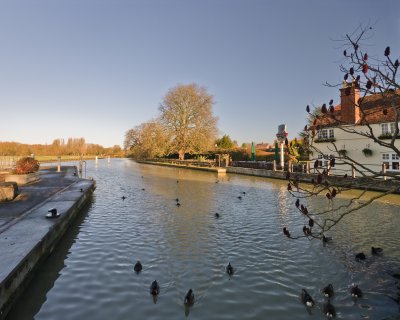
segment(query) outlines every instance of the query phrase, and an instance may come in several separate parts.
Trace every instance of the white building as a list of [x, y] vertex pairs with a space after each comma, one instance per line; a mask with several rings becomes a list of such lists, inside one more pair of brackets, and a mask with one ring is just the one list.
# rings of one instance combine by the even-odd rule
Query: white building
[[[371, 175], [368, 169], [377, 172], [382, 171], [384, 166], [387, 172], [400, 172], [400, 164], [399, 155], [388, 146], [391, 142], [399, 120], [400, 114], [396, 117], [396, 111], [400, 113], [400, 98], [398, 93], [391, 92], [368, 95], [360, 98], [360, 90], [352, 83], [344, 83], [341, 92], [341, 100], [339, 105], [335, 106], [333, 110], [327, 112], [317, 120], [315, 126], [317, 130], [312, 145], [315, 151], [312, 157], [321, 159], [320, 165], [328, 165], [327, 159], [333, 157], [337, 159], [335, 167], [331, 172], [339, 175], [352, 173], [352, 167], [348, 164], [354, 162], [356, 170], [361, 170], [355, 175], [360, 176], [362, 172], [367, 175]], [[395, 147], [400, 148], [400, 138], [392, 140]], [[375, 139], [371, 136], [371, 129]], [[353, 161], [348, 161], [345, 157], [349, 158]]]

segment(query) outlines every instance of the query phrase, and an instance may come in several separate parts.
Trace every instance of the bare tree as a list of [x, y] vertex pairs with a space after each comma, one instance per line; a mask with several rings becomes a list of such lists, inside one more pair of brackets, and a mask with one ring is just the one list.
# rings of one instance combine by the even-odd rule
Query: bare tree
[[168, 149], [168, 143], [169, 139], [164, 129], [161, 124], [157, 121], [153, 121], [149, 122], [143, 123], [134, 128], [127, 131], [125, 135], [124, 148], [131, 156], [138, 159], [159, 157], [164, 155]]
[[179, 159], [183, 160], [185, 153], [197, 153], [205, 151], [213, 145], [216, 137], [217, 130], [216, 126], [217, 118], [213, 115], [212, 108], [214, 104], [213, 97], [207, 93], [206, 89], [195, 84], [179, 85], [169, 90], [162, 102], [159, 108], [161, 113], [160, 120], [171, 139], [171, 152], [175, 152], [179, 154]]
[[[398, 191], [400, 186], [400, 159], [399, 126], [400, 115], [399, 57], [394, 57], [389, 47], [384, 48], [378, 56], [367, 53], [365, 41], [370, 40], [371, 27], [361, 27], [352, 34], [344, 36], [343, 43], [343, 63], [339, 66], [344, 75], [343, 82], [333, 85], [327, 83], [326, 85], [335, 88], [340, 88], [341, 96], [341, 104], [335, 106], [332, 99], [328, 104], [323, 104], [318, 111], [312, 111], [308, 105], [306, 109], [309, 115], [309, 123], [302, 134], [313, 158], [314, 176], [311, 187], [299, 182], [299, 176], [295, 174], [288, 174], [288, 190], [296, 199], [295, 205], [305, 220], [302, 232], [296, 233], [284, 227], [284, 234], [290, 238], [311, 237], [326, 240], [325, 234], [349, 214], [388, 194]], [[309, 210], [304, 202], [307, 197], [323, 195], [329, 203], [327, 208], [319, 211]], [[358, 194], [345, 201], [334, 201], [340, 193], [357, 187]], [[346, 141], [357, 140], [362, 146], [347, 149], [340, 137], [346, 137]], [[361, 152], [367, 157], [372, 155], [375, 147], [375, 162], [380, 158], [381, 163], [371, 164], [360, 156]], [[385, 191], [372, 197], [364, 197], [367, 191], [379, 188]], [[383, 155], [391, 156], [388, 162], [382, 161]], [[339, 170], [344, 170], [338, 175]]]

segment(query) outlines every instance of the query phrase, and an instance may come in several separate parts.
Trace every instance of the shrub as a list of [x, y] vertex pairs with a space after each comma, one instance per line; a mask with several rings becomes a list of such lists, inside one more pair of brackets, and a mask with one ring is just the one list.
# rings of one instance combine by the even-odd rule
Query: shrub
[[372, 150], [368, 148], [364, 148], [362, 151], [365, 156], [368, 157], [372, 156], [373, 152]]
[[39, 162], [36, 160], [30, 157], [24, 157], [20, 159], [16, 162], [15, 174], [26, 174], [35, 172], [39, 170]]

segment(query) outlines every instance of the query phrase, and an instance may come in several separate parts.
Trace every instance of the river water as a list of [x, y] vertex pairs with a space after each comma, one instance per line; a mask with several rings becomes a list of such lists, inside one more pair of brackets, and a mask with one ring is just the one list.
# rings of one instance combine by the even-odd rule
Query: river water
[[[324, 319], [323, 305], [326, 301], [319, 290], [331, 282], [336, 295], [331, 301], [340, 319], [400, 319], [399, 305], [390, 298], [397, 296], [396, 279], [390, 275], [400, 271], [400, 223], [399, 196], [394, 196], [387, 202], [376, 203], [344, 220], [331, 234], [333, 241], [327, 245], [315, 240], [289, 240], [282, 235], [282, 226], [303, 225], [284, 181], [237, 175], [220, 175], [206, 172], [138, 164], [127, 159], [112, 159], [110, 164], [105, 160], [87, 162], [87, 175], [97, 180], [97, 187], [92, 200], [38, 273], [9, 315], [7, 319], [97, 319]], [[316, 302], [316, 306], [308, 310], [299, 299], [301, 288], [306, 288]], [[364, 297], [355, 301], [350, 297], [349, 287], [356, 282], [364, 292]], [[149, 294], [149, 286], [156, 279], [162, 287], [157, 301]], [[186, 292], [191, 288], [195, 296], [195, 305], [187, 309], [183, 303]], [[370, 255], [370, 246], [384, 247], [384, 255], [377, 257]], [[368, 256], [366, 263], [355, 262], [354, 254], [363, 250]], [[144, 269], [138, 274], [132, 269], [137, 260], [141, 260]], [[230, 261], [236, 272], [230, 278], [224, 270]], [[308, 206], [322, 206], [322, 199], [317, 199]], [[217, 211], [221, 218], [214, 218]], [[182, 206], [176, 205], [176, 197]]]

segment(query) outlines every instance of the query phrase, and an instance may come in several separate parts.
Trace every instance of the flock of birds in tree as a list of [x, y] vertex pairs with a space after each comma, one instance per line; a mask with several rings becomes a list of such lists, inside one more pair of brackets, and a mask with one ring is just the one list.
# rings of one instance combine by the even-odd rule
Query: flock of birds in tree
[[[322, 294], [327, 298], [327, 302], [323, 306], [323, 313], [329, 318], [337, 317], [335, 308], [330, 301], [334, 294], [333, 284], [329, 284], [321, 290]], [[311, 308], [315, 306], [315, 301], [307, 291], [303, 288], [301, 292], [301, 301], [307, 308]], [[190, 288], [184, 298], [184, 306], [190, 307], [194, 305], [195, 301], [194, 292]], [[355, 299], [362, 298], [363, 294], [361, 289], [356, 285], [354, 283], [350, 289], [351, 296]], [[150, 286], [150, 293], [153, 297], [157, 297], [160, 293], [160, 286], [155, 279]], [[303, 233], [307, 236], [312, 235], [312, 228], [314, 225], [314, 221], [311, 217], [308, 222], [308, 226], [303, 226]], [[362, 252], [355, 254], [355, 261], [364, 261], [368, 257]], [[371, 247], [371, 251], [372, 255], [380, 255], [383, 253], [383, 249], [378, 247]], [[229, 262], [225, 269], [227, 274], [231, 277], [234, 273], [234, 269], [230, 262]], [[307, 216], [308, 214], [307, 208], [300, 204], [297, 198], [296, 207]], [[140, 261], [137, 261], [134, 267], [134, 271], [139, 274], [142, 271], [143, 267]], [[322, 235], [321, 240], [325, 243], [330, 242], [333, 238]], [[284, 226], [283, 232], [288, 238], [292, 238], [288, 229]], [[237, 198], [241, 201], [246, 193], [243, 191]], [[178, 207], [182, 206], [178, 197], [175, 200], [177, 208]], [[220, 215], [217, 211], [214, 215], [216, 219], [220, 218]], [[126, 196], [122, 196], [121, 199], [125, 200]], [[175, 182], [179, 183], [179, 179]]]

